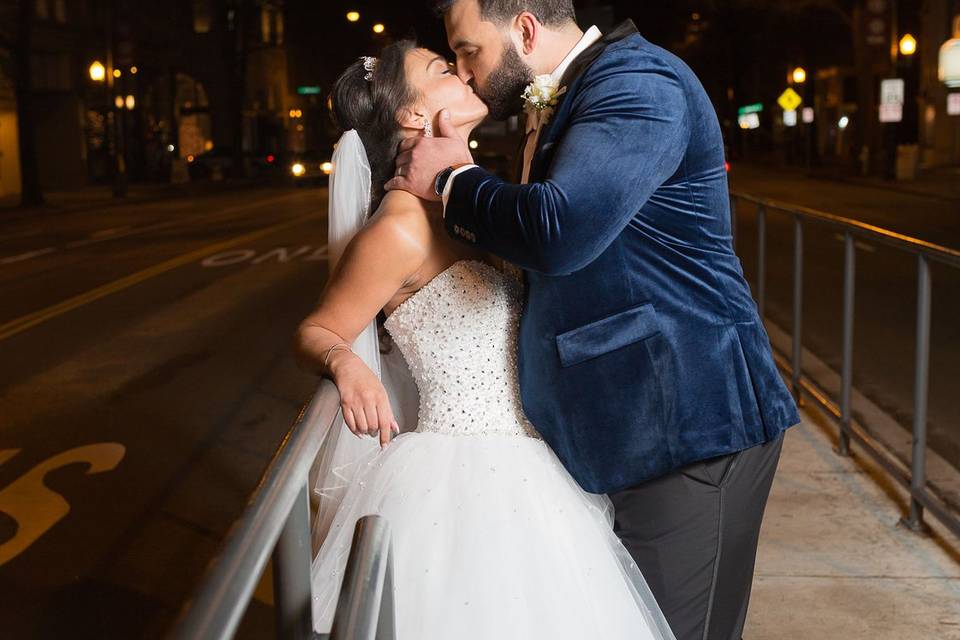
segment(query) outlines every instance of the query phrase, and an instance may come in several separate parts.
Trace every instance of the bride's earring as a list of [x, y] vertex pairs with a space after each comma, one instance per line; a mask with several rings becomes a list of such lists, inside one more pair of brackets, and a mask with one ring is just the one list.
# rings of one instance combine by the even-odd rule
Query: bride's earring
[[426, 118], [424, 118], [423, 125], [424, 137], [429, 137], [427, 138], [433, 137], [433, 130], [431, 122]]

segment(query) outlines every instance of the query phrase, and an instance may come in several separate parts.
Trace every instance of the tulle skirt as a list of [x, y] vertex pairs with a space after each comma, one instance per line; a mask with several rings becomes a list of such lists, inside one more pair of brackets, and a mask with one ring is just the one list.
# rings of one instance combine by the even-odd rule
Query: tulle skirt
[[674, 638], [638, 568], [612, 531], [612, 508], [607, 497], [586, 493], [575, 483], [546, 444], [533, 438], [502, 435], [453, 435], [413, 432], [396, 437], [384, 451], [371, 453], [347, 490], [312, 567], [316, 631], [329, 633], [356, 520], [364, 515], [379, 514], [391, 524], [398, 640], [583, 639], [669, 640]]

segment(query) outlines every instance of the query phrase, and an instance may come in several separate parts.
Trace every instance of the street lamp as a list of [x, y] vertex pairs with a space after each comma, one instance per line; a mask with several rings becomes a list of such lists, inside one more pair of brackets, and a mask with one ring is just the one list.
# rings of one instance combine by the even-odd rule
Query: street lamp
[[913, 35], [908, 33], [902, 37], [899, 43], [899, 49], [901, 54], [905, 56], [911, 56], [917, 51], [917, 42]]
[[123, 96], [119, 95], [115, 96], [114, 104], [117, 109], [123, 109], [124, 107], [124, 100]]
[[798, 84], [802, 84], [806, 81], [807, 73], [803, 67], [798, 67], [793, 70], [792, 76], [794, 83]]
[[104, 82], [106, 75], [106, 70], [103, 64], [98, 61], [94, 61], [89, 68], [89, 75], [91, 79], [96, 82]]
[[113, 72], [113, 77], [116, 78], [120, 78], [122, 73], [120, 69], [114, 69]]
[[372, 29], [375, 34], [382, 34], [385, 30], [385, 26], [381, 23], [377, 23], [373, 25]]
[[960, 87], [960, 16], [955, 21], [953, 38], [946, 41], [941, 47], [939, 52], [938, 71], [938, 79], [950, 88], [956, 88]]
[[360, 17], [360, 13], [356, 11], [351, 11], [346, 14], [347, 21], [351, 22], [355, 22], [359, 21]]
[[131, 110], [132, 111], [135, 107], [136, 102], [135, 100], [135, 96], [129, 93], [126, 97], [124, 102], [127, 110]]

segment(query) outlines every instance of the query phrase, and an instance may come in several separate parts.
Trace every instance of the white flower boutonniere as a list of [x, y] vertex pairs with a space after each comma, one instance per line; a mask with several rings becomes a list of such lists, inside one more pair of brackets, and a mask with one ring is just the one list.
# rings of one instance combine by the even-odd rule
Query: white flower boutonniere
[[558, 98], [566, 91], [566, 87], [560, 88], [558, 81], [549, 74], [535, 76], [535, 80], [526, 87], [522, 96], [525, 104], [524, 109], [529, 119], [535, 129], [547, 123], [558, 102]]

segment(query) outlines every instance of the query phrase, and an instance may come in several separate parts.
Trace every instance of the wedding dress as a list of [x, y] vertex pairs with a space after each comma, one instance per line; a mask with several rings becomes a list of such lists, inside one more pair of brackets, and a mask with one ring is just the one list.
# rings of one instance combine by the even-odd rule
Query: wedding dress
[[373, 451], [362, 461], [336, 512], [312, 568], [314, 618], [317, 632], [329, 633], [356, 520], [367, 514], [381, 514], [391, 524], [397, 630], [399, 640], [545, 639], [666, 640], [674, 638], [640, 572], [612, 531], [612, 508], [606, 497], [586, 493], [576, 484], [522, 413], [516, 362], [521, 287], [515, 278], [482, 261], [459, 260], [406, 300], [386, 320], [385, 327], [408, 364], [421, 395], [416, 431], [399, 435], [382, 451]]

